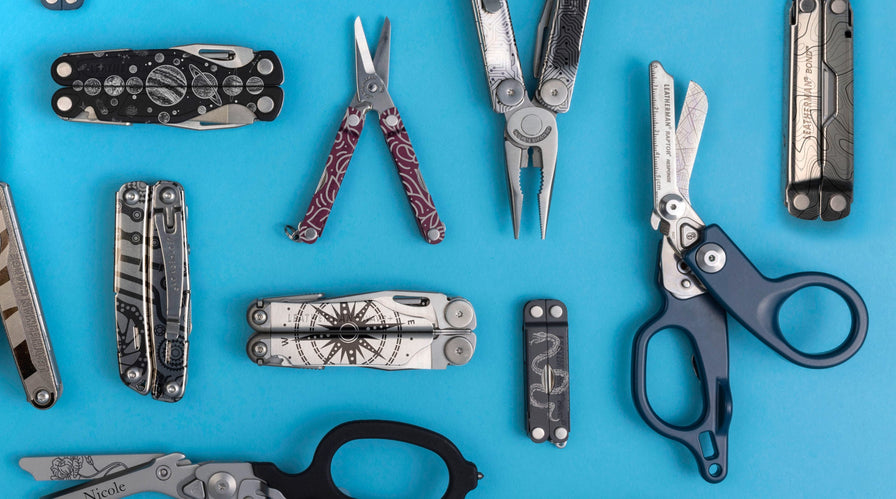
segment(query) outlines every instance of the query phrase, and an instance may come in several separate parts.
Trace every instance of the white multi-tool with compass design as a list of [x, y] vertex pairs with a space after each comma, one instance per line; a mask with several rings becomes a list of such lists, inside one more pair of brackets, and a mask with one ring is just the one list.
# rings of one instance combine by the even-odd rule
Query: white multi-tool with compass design
[[400, 291], [384, 291], [372, 293], [330, 298], [317, 294], [277, 298], [259, 299], [249, 307], [248, 323], [256, 332], [247, 343], [248, 356], [260, 365], [319, 369], [328, 366], [356, 366], [390, 370], [419, 369], [444, 369], [450, 365], [464, 365], [471, 360], [476, 344], [475, 328], [476, 319], [472, 304], [463, 298], [451, 298], [443, 294]]

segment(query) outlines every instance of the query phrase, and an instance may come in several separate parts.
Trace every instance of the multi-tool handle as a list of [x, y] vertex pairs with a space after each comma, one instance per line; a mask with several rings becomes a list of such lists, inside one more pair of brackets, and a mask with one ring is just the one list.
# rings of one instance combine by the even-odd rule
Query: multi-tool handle
[[440, 219], [431, 196], [426, 186], [420, 171], [418, 160], [403, 122], [397, 108], [392, 107], [379, 114], [379, 124], [387, 143], [409, 203], [413, 211], [418, 228], [424, 239], [431, 244], [437, 244], [443, 241], [445, 236], [445, 225]]
[[534, 68], [539, 84], [536, 94], [536, 99], [541, 105], [555, 113], [566, 113], [569, 109], [575, 83], [589, 4], [589, 0], [547, 0], [538, 29], [538, 39], [536, 47]]
[[84, 0], [41, 0], [43, 6], [51, 10], [74, 10], [80, 8], [82, 5]]
[[287, 474], [271, 463], [252, 463], [253, 474], [288, 499], [351, 499], [336, 486], [332, 476], [332, 462], [337, 452], [345, 445], [353, 441], [371, 439], [397, 441], [420, 447], [431, 451], [444, 461], [449, 474], [448, 487], [442, 499], [462, 499], [475, 488], [482, 477], [475, 464], [466, 460], [456, 446], [444, 436], [424, 428], [397, 422], [368, 420], [343, 423], [327, 433], [318, 446], [309, 467], [299, 474]]
[[0, 310], [2, 314], [2, 321], [28, 401], [38, 409], [47, 409], [56, 403], [62, 390], [58, 368], [50, 342], [45, 321], [25, 248], [9, 186], [5, 183], [0, 183]]
[[558, 300], [533, 300], [524, 305], [523, 324], [525, 345], [526, 401], [527, 428], [530, 439], [537, 443], [549, 441], [559, 448], [565, 447], [570, 433], [570, 393], [568, 333], [568, 315], [566, 306]]
[[[868, 311], [862, 298], [854, 288], [839, 278], [823, 273], [810, 272], [795, 274], [772, 280], [762, 275], [719, 226], [712, 225], [705, 228], [698, 243], [684, 255], [684, 261], [703, 284], [709, 294], [749, 331], [784, 358], [801, 366], [811, 368], [829, 368], [844, 362], [857, 353], [865, 339], [868, 327]], [[782, 332], [779, 317], [784, 303], [798, 291], [816, 286], [832, 291], [841, 297], [849, 308], [852, 320], [850, 331], [842, 343], [829, 351], [820, 353], [809, 353], [798, 350], [789, 343]]]
[[321, 236], [327, 221], [362, 132], [365, 120], [364, 111], [349, 106], [341, 123], [333, 145], [328, 156], [325, 168], [305, 215], [298, 228], [286, 227], [286, 233], [292, 240], [312, 244]]
[[499, 113], [507, 113], [528, 100], [507, 0], [472, 0], [473, 10], [477, 25], [480, 43], [493, 109]]

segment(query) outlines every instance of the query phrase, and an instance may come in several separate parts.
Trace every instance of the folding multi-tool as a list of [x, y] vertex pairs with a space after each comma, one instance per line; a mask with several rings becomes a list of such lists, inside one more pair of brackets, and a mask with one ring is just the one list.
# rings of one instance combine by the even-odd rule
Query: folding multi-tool
[[525, 347], [526, 399], [528, 432], [530, 439], [537, 443], [549, 441], [559, 448], [565, 447], [569, 436], [570, 420], [568, 325], [568, 316], [565, 304], [557, 300], [542, 300], [529, 301], [524, 307], [523, 324]]
[[188, 339], [191, 331], [191, 302], [188, 257], [189, 249], [186, 233], [187, 209], [182, 185], [164, 180], [152, 186], [140, 181], [125, 184], [117, 193], [116, 206], [115, 270], [114, 275], [117, 337], [120, 377], [126, 385], [141, 394], [151, 393], [154, 399], [175, 403], [182, 398], [187, 380]]
[[356, 366], [390, 370], [417, 369], [444, 369], [448, 366], [464, 365], [471, 360], [476, 347], [476, 318], [472, 304], [463, 298], [450, 298], [444, 294], [400, 291], [384, 291], [373, 293], [327, 298], [320, 294], [315, 294], [278, 298], [259, 299], [250, 306], [247, 316], [249, 324], [256, 332], [248, 341], [247, 350], [249, 358], [260, 365], [320, 369], [327, 366]]
[[472, 0], [493, 109], [506, 117], [505, 140], [506, 166], [515, 238], [519, 237], [523, 198], [520, 181], [521, 168], [529, 167], [529, 150], [532, 149], [532, 166], [541, 169], [541, 187], [538, 197], [542, 240], [545, 238], [558, 150], [558, 136], [556, 116], [569, 110], [576, 77], [589, 0], [547, 0], [539, 23], [534, 65], [535, 75], [540, 81], [533, 102], [527, 94], [510, 16], [507, 0]]
[[54, 10], [74, 10], [80, 8], [82, 5], [84, 0], [41, 0], [43, 6], [49, 9]]
[[158, 50], [118, 50], [64, 54], [53, 63], [51, 71], [53, 79], [63, 87], [54, 94], [52, 104], [54, 111], [64, 120], [113, 124], [150, 123], [200, 130], [240, 127], [259, 121], [272, 121], [279, 115], [283, 101], [283, 91], [280, 87], [284, 78], [282, 65], [273, 51], [257, 51], [239, 46], [197, 44]]
[[2, 321], [27, 398], [37, 409], [47, 409], [56, 403], [62, 391], [60, 376], [48, 335], [47, 328], [23, 241], [9, 186], [5, 183], [0, 183], [0, 310], [2, 314]]
[[785, 192], [785, 202], [791, 214], [801, 219], [833, 221], [849, 216], [853, 195], [854, 174], [853, 79], [853, 32], [852, 11], [848, 0], [793, 0], [789, 15], [790, 26], [788, 120], [786, 124], [786, 154], [787, 184]]
[[85, 482], [48, 495], [43, 499], [109, 499], [153, 492], [180, 499], [351, 499], [335, 485], [332, 475], [332, 461], [337, 452], [347, 443], [359, 440], [390, 440], [414, 445], [433, 452], [443, 460], [448, 470], [448, 486], [442, 498], [461, 499], [476, 488], [483, 476], [474, 463], [467, 461], [456, 446], [445, 436], [427, 429], [403, 423], [388, 421], [366, 420], [343, 423], [326, 434], [318, 445], [308, 469], [296, 474], [282, 472], [273, 462], [219, 461], [193, 463], [182, 453], [158, 454], [68, 455], [21, 458], [18, 465], [39, 481], [81, 481]]
[[297, 228], [288, 226], [284, 229], [290, 239], [310, 244], [315, 243], [322, 234], [364, 126], [366, 115], [370, 110], [378, 113], [380, 129], [383, 133], [408, 201], [414, 214], [418, 228], [425, 241], [431, 244], [439, 244], [445, 238], [445, 226], [439, 217], [432, 198], [424, 182], [417, 157], [402, 119], [388, 91], [391, 38], [391, 24], [388, 18], [384, 22], [375, 56], [371, 55], [360, 18], [356, 18], [354, 26], [356, 91], [341, 123], [335, 140], [327, 159], [324, 170], [308, 208]]

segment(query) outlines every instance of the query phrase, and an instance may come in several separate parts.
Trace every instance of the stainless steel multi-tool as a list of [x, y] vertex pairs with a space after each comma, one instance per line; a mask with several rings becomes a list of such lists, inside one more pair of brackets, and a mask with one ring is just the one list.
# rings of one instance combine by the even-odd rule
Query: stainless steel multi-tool
[[67, 455], [21, 458], [18, 465], [39, 481], [85, 481], [66, 489], [47, 495], [43, 499], [109, 499], [153, 492], [180, 499], [351, 499], [335, 485], [332, 474], [332, 461], [337, 452], [347, 443], [359, 440], [391, 440], [414, 445], [433, 452], [444, 462], [448, 471], [448, 486], [442, 498], [461, 499], [476, 488], [483, 476], [474, 463], [467, 461], [453, 443], [443, 435], [417, 426], [391, 421], [366, 420], [343, 423], [326, 434], [319, 444], [307, 469], [297, 474], [284, 473], [274, 463], [241, 461], [192, 463], [183, 453], [157, 454], [82, 455]]
[[568, 315], [565, 304], [557, 300], [540, 300], [529, 301], [524, 307], [523, 324], [525, 344], [526, 399], [528, 432], [530, 439], [537, 443], [549, 441], [559, 448], [565, 447], [568, 439], [570, 427], [570, 404], [569, 381]]
[[538, 29], [534, 66], [539, 85], [533, 101], [529, 98], [525, 86], [507, 0], [472, 0], [493, 109], [506, 117], [505, 140], [506, 166], [515, 238], [519, 237], [523, 198], [520, 181], [521, 168], [529, 167], [529, 150], [532, 149], [532, 166], [541, 168], [542, 180], [538, 198], [542, 239], [545, 238], [551, 201], [558, 147], [556, 115], [569, 110], [576, 77], [589, 0], [547, 0]]
[[114, 275], [117, 336], [120, 376], [125, 385], [142, 394], [151, 393], [154, 399], [175, 403], [182, 398], [187, 380], [188, 339], [191, 331], [191, 299], [188, 258], [189, 249], [186, 233], [187, 210], [183, 187], [175, 182], [161, 181], [152, 186], [140, 181], [125, 184], [117, 193], [116, 206], [115, 270]]
[[283, 101], [283, 91], [280, 87], [284, 78], [282, 65], [273, 51], [257, 51], [240, 46], [196, 44], [157, 50], [118, 50], [64, 54], [53, 63], [51, 73], [55, 81], [64, 87], [54, 94], [52, 104], [54, 111], [64, 120], [113, 124], [150, 123], [200, 130], [240, 127], [259, 121], [272, 121], [279, 115]]
[[45, 321], [21, 233], [9, 186], [0, 182], [0, 310], [2, 314], [2, 321], [27, 398], [37, 409], [47, 409], [56, 403], [62, 391], [58, 368], [48, 335]]
[[790, 28], [788, 118], [786, 129], [786, 152], [787, 184], [785, 192], [785, 202], [790, 214], [803, 219], [833, 221], [849, 216], [853, 195], [854, 174], [853, 81], [853, 32], [852, 11], [848, 0], [793, 0], [789, 15]]
[[450, 298], [444, 294], [401, 291], [384, 291], [373, 293], [327, 298], [320, 294], [315, 294], [278, 298], [259, 299], [250, 306], [247, 316], [249, 324], [256, 332], [248, 341], [247, 350], [249, 358], [260, 365], [319, 369], [328, 366], [356, 366], [392, 370], [415, 369], [444, 369], [448, 366], [464, 365], [471, 360], [476, 346], [476, 319], [472, 304], [463, 298]]
[[82, 5], [84, 0], [41, 0], [43, 6], [49, 9], [54, 10], [74, 10], [80, 8]]

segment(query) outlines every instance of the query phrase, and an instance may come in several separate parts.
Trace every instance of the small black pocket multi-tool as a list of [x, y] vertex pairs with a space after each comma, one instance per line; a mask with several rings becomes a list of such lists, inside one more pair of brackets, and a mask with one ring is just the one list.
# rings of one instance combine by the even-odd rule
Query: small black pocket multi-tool
[[541, 300], [529, 301], [524, 307], [523, 324], [525, 347], [526, 399], [526, 416], [529, 438], [537, 443], [549, 441], [559, 448], [565, 447], [568, 439], [570, 427], [568, 317], [566, 306], [558, 300]]
[[790, 28], [788, 118], [786, 129], [786, 152], [787, 184], [785, 194], [785, 202], [791, 214], [801, 219], [833, 221], [848, 217], [853, 199], [854, 165], [853, 89], [853, 32], [852, 11], [848, 0], [793, 0], [789, 16]]
[[46, 409], [55, 404], [62, 390], [58, 368], [48, 335], [47, 329], [21, 233], [9, 186], [0, 182], [0, 310], [2, 314], [2, 321], [27, 398], [37, 409]]
[[183, 397], [187, 376], [188, 337], [191, 331], [191, 304], [186, 227], [187, 211], [183, 187], [175, 182], [161, 181], [152, 186], [140, 181], [125, 184], [117, 193], [115, 260], [115, 300], [119, 364], [121, 380], [129, 387], [141, 394], [151, 393], [154, 399], [175, 403]]
[[115, 124], [152, 123], [201, 130], [239, 127], [259, 121], [272, 121], [279, 115], [283, 101], [283, 70], [278, 57], [271, 51], [256, 51], [239, 46], [198, 44], [158, 50], [120, 50], [64, 54], [53, 63], [51, 72], [54, 80], [63, 87], [54, 94], [52, 104], [54, 111], [64, 120]]
[[84, 0], [41, 0], [43, 6], [51, 10], [74, 10], [80, 8], [82, 5]]
[[463, 298], [450, 298], [444, 294], [400, 291], [384, 291], [372, 293], [330, 298], [315, 294], [279, 298], [259, 299], [250, 306], [247, 317], [249, 324], [256, 332], [248, 341], [247, 348], [249, 358], [260, 365], [320, 369], [329, 366], [355, 366], [391, 370], [418, 369], [440, 369], [467, 364], [472, 358], [476, 344], [476, 319], [472, 304]]

